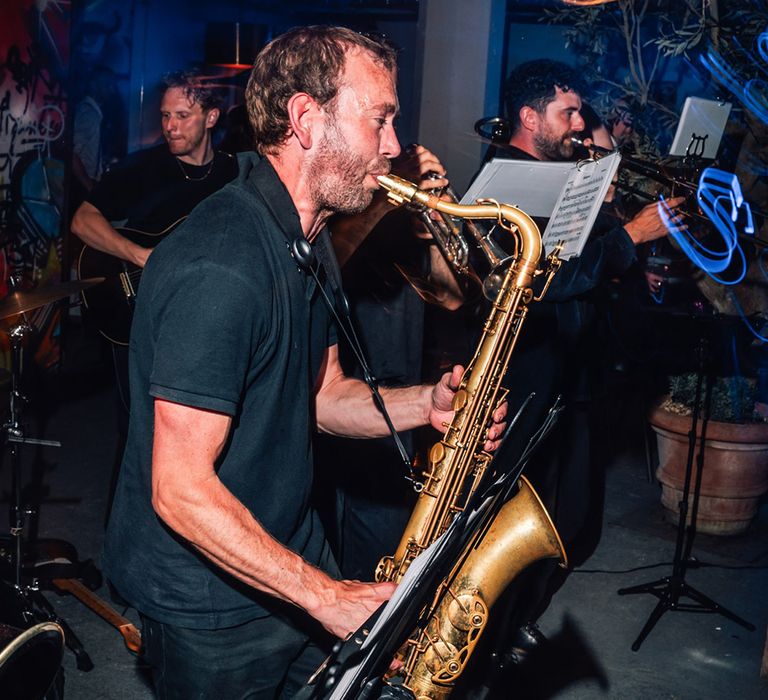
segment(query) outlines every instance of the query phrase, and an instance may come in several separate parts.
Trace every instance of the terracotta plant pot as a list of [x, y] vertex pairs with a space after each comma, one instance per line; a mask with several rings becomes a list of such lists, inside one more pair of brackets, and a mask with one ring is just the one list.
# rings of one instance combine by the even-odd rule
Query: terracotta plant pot
[[[734, 535], [745, 531], [756, 514], [761, 496], [768, 491], [768, 423], [738, 424], [709, 421], [706, 434], [701, 491], [697, 521], [697, 531], [717, 535]], [[676, 524], [679, 518], [679, 504], [682, 500], [691, 418], [674, 414], [656, 407], [651, 414], [650, 422], [657, 436], [659, 463], [656, 475], [662, 486], [662, 501], [667, 519]], [[697, 459], [699, 448], [697, 441], [693, 464], [689, 502], [689, 517], [697, 471]], [[701, 424], [699, 420], [697, 438], [700, 438]]]

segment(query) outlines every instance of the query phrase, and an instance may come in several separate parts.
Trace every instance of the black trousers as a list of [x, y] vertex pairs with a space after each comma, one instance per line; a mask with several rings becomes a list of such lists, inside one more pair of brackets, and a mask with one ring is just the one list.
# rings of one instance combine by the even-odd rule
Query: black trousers
[[145, 659], [151, 666], [157, 700], [262, 700], [294, 697], [327, 656], [327, 652], [315, 644], [301, 627], [284, 618], [268, 615], [234, 627], [215, 630], [188, 629], [161, 623], [142, 615], [142, 632]]

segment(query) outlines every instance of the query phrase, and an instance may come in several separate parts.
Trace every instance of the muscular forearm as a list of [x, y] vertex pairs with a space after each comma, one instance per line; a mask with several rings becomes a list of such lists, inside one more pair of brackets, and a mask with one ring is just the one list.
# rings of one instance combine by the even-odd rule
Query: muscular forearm
[[272, 538], [250, 512], [220, 481], [213, 467], [222, 449], [232, 421], [222, 414], [190, 412], [189, 408], [157, 400], [155, 408], [155, 430], [152, 478], [153, 506], [158, 514], [171, 528], [222, 568], [248, 585], [306, 609], [316, 606], [317, 591], [328, 584], [328, 577]]
[[342, 637], [359, 627], [392, 591], [388, 584], [372, 585], [346, 581], [336, 581], [273, 538], [250, 512], [219, 479], [214, 466], [226, 442], [231, 424], [230, 417], [158, 400], [155, 405], [155, 431], [152, 472], [152, 502], [156, 512], [168, 526], [219, 567], [249, 586], [297, 606], [317, 620], [330, 632]]
[[[380, 437], [389, 434], [386, 422], [376, 405], [369, 389], [362, 381], [344, 376], [339, 360], [337, 344], [327, 348], [314, 391], [317, 426], [320, 431], [347, 437]], [[452, 399], [461, 379], [463, 368], [456, 365], [451, 372], [445, 374], [436, 385], [421, 385], [406, 387], [381, 389], [383, 400], [396, 430], [402, 431], [428, 424], [442, 431], [453, 416]]]
[[[349, 437], [368, 438], [389, 435], [389, 431], [383, 416], [376, 406], [368, 386], [357, 379], [340, 376], [326, 386], [316, 395], [316, 410], [318, 429], [322, 432]], [[395, 428], [399, 431], [411, 429], [428, 423], [433, 386], [429, 385], [416, 385], [418, 386], [379, 389]]]
[[[325, 574], [282, 545], [270, 535], [250, 513], [223, 485], [215, 475], [205, 480], [180, 484], [166, 483], [155, 489], [153, 503], [158, 514], [174, 531], [191, 543], [218, 566], [249, 586], [293, 604], [312, 614], [321, 604], [323, 592], [333, 587], [333, 581]], [[161, 450], [155, 461], [166, 459], [165, 453]]]
[[93, 248], [143, 267], [151, 251], [136, 244], [118, 233], [96, 207], [88, 202], [84, 202], [75, 213], [71, 225], [72, 231], [88, 245]]

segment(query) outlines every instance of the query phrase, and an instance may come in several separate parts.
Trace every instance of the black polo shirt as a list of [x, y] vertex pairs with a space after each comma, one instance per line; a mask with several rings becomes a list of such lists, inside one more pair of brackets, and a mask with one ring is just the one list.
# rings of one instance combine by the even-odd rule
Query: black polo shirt
[[151, 506], [151, 471], [154, 398], [163, 399], [232, 416], [232, 431], [217, 465], [218, 477], [276, 539], [317, 564], [325, 540], [309, 504], [313, 468], [311, 442], [315, 424], [312, 412], [312, 390], [325, 349], [337, 340], [314, 280], [296, 266], [287, 244], [302, 233], [298, 214], [289, 195], [270, 164], [253, 154], [241, 154], [239, 177], [198, 206], [187, 220], [155, 249], [144, 272], [130, 343], [131, 418], [127, 443], [105, 545], [103, 568], [120, 593], [141, 612], [160, 621], [188, 627], [210, 629], [234, 625], [268, 613], [273, 600], [243, 585], [213, 565], [163, 524]]

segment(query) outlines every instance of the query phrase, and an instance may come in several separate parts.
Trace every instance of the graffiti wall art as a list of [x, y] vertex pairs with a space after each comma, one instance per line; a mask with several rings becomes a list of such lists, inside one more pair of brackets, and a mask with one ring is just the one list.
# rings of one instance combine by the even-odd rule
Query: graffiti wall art
[[[4, 298], [14, 286], [21, 291], [58, 283], [62, 280], [62, 219], [65, 203], [65, 150], [67, 115], [66, 77], [69, 59], [70, 2], [63, 0], [5, 0], [0, 6], [0, 299]], [[61, 311], [59, 306], [49, 305], [29, 311], [27, 321], [35, 328], [27, 352], [32, 354], [39, 365], [46, 368], [56, 366], [60, 356], [59, 332]], [[0, 363], [7, 369], [10, 362], [6, 332], [0, 334]], [[2, 321], [4, 329], [14, 323], [14, 317]]]

